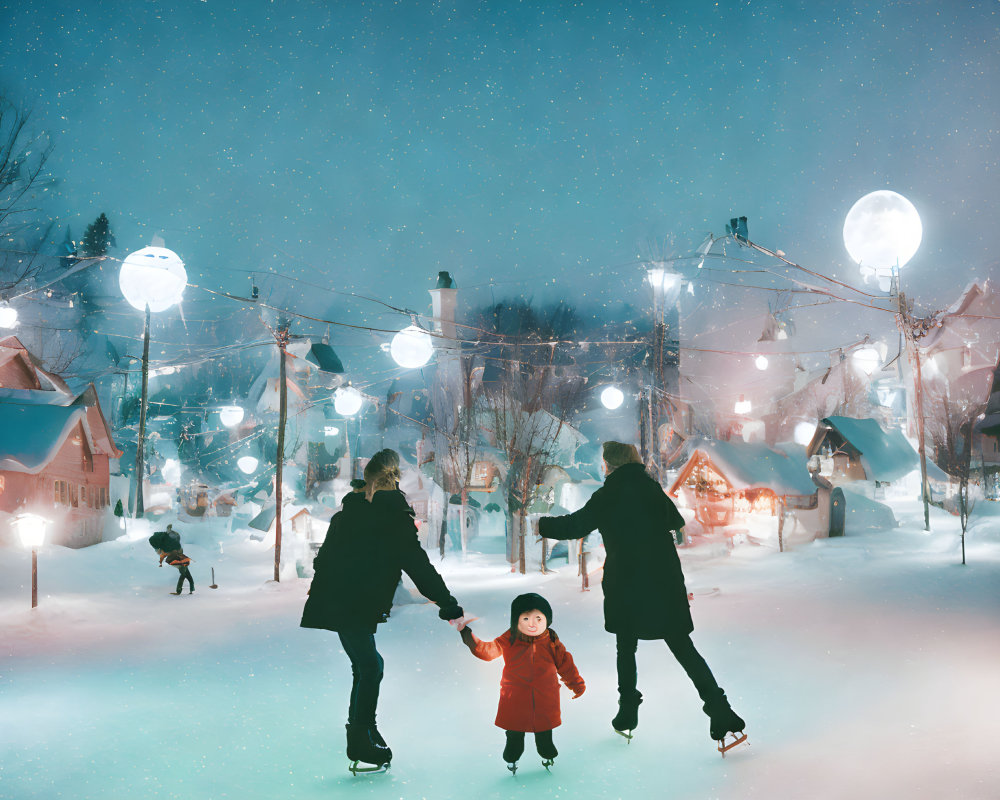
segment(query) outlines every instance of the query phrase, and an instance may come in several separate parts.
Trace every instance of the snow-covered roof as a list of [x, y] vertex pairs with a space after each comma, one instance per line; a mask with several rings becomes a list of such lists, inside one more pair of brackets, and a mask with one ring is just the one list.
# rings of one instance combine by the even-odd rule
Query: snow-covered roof
[[735, 441], [726, 442], [706, 439], [691, 439], [688, 443], [689, 461], [700, 451], [706, 455], [736, 490], [756, 488], [767, 488], [780, 495], [808, 496], [816, 492], [816, 488], [807, 470], [805, 461], [791, 458], [786, 454], [773, 449], [764, 443]]
[[862, 464], [868, 479], [883, 482], [892, 482], [919, 468], [919, 456], [900, 430], [884, 431], [875, 419], [859, 419], [837, 416], [823, 418], [822, 422], [833, 428], [849, 443], [859, 451]]
[[37, 474], [52, 460], [75, 425], [81, 422], [91, 448], [93, 443], [88, 424], [86, 408], [82, 406], [66, 406], [0, 401], [0, 470]]

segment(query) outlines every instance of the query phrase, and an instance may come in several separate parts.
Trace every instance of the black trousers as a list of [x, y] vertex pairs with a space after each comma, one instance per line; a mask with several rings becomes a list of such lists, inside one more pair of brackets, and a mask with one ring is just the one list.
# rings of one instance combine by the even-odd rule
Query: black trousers
[[[703, 703], [717, 699], [721, 691], [708, 665], [695, 648], [688, 634], [669, 636], [664, 640], [672, 653], [692, 681]], [[618, 687], [621, 699], [630, 699], [637, 694], [637, 676], [636, 655], [638, 640], [635, 636], [618, 633], [617, 638], [617, 659]]]
[[182, 590], [183, 584], [186, 579], [189, 583], [190, 591], [194, 591], [194, 584], [193, 579], [187, 565], [177, 566], [180, 574], [176, 588], [176, 592], [179, 594]]
[[365, 632], [342, 631], [337, 633], [344, 649], [350, 660], [353, 679], [348, 714], [348, 723], [374, 727], [380, 687], [384, 672], [384, 661], [376, 648], [374, 634]]

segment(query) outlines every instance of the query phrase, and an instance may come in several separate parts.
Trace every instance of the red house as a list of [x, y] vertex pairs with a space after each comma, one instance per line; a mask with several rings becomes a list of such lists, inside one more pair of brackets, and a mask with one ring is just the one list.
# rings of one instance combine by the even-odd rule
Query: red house
[[[116, 447], [92, 384], [80, 395], [75, 395], [61, 378], [44, 370], [16, 337], [11, 336], [0, 340], [0, 527], [7, 528], [12, 515], [28, 510], [51, 521], [45, 541], [72, 547], [82, 547], [101, 541], [109, 501], [110, 461], [123, 455]], [[10, 531], [0, 541], [10, 541]]]

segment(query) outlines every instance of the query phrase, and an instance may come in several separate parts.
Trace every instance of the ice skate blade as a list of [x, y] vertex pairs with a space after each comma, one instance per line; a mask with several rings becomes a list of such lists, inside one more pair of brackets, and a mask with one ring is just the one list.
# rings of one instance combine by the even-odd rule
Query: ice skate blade
[[632, 739], [634, 735], [631, 729], [627, 731], [620, 731], [613, 728], [614, 733], [616, 733], [629, 741], [626, 743], [630, 744]]
[[544, 759], [542, 762], [542, 766], [547, 770], [545, 771], [550, 771], [550, 767], [554, 764], [554, 759]]
[[[728, 734], [727, 737], [717, 742], [718, 746], [717, 748], [724, 759], [726, 752], [746, 742], [747, 742], [747, 735], [741, 731], [734, 733]], [[732, 737], [732, 741], [727, 741], [728, 736]]]
[[517, 766], [516, 762], [512, 763], [507, 763], [506, 766], [508, 770], [513, 774], [511, 775], [516, 775], [517, 770]]
[[389, 769], [390, 763], [386, 763], [381, 765], [374, 765], [361, 767], [357, 765], [363, 762], [356, 760], [349, 765], [349, 771], [356, 776], [359, 774], [372, 774], [385, 772]]

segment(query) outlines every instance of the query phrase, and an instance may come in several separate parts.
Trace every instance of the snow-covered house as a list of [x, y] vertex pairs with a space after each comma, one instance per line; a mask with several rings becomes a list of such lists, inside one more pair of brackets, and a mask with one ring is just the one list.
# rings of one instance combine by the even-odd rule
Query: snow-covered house
[[121, 456], [100, 407], [96, 391], [92, 385], [79, 395], [74, 394], [63, 380], [41, 368], [17, 338], [13, 336], [0, 340], [0, 511], [9, 516], [25, 509], [51, 520], [47, 542], [80, 548], [101, 541], [110, 500], [110, 471], [112, 462]]
[[[886, 431], [873, 419], [859, 419], [837, 416], [831, 416], [821, 420], [806, 450], [809, 457], [819, 456], [819, 474], [836, 484], [857, 481], [868, 481], [879, 487], [895, 482], [919, 468], [919, 455], [899, 429]], [[928, 469], [935, 480], [947, 480], [947, 476], [928, 461]]]
[[[829, 510], [821, 507], [824, 502], [829, 505], [829, 492], [824, 493], [823, 503], [818, 494], [821, 490], [808, 473], [804, 456], [796, 457], [758, 442], [726, 441], [693, 439], [688, 442], [688, 457], [667, 493], [678, 502], [679, 507], [693, 511], [693, 519], [685, 527], [686, 534], [706, 534], [719, 529], [728, 534], [748, 533], [746, 526], [751, 521], [758, 535], [781, 534], [785, 510], [794, 509], [809, 538], [829, 535]], [[808, 511], [818, 512], [809, 516]]]

